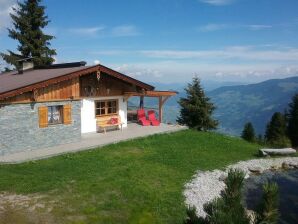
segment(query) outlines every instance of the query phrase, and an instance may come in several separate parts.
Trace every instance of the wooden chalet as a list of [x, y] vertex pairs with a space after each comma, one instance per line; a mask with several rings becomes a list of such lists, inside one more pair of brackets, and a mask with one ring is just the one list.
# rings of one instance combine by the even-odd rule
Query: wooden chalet
[[86, 66], [86, 63], [82, 62], [58, 64], [47, 67], [35, 68], [29, 59], [22, 62], [18, 71], [7, 72], [0, 75], [0, 153], [4, 154], [67, 143], [80, 139], [82, 133], [98, 132], [100, 124], [107, 121], [113, 116], [117, 116], [115, 126], [127, 127], [127, 102], [130, 97], [135, 96], [139, 96], [141, 101], [145, 97], [157, 97], [159, 100], [159, 118], [162, 122], [162, 109], [163, 105], [168, 98], [176, 94], [176, 92], [170, 91], [157, 91], [150, 85], [111, 69], [102, 65]]

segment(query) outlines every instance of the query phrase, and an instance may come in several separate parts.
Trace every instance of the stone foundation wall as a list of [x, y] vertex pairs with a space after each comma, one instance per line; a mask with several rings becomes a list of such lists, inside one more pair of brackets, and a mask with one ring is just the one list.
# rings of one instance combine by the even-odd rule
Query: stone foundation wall
[[[22, 151], [54, 146], [61, 144], [69, 143], [80, 140], [81, 136], [81, 101], [65, 101], [61, 102], [55, 102], [20, 104], [16, 104], [0, 106], [0, 155], [9, 154]], [[41, 106], [64, 105], [67, 104], [72, 104], [72, 124], [66, 125], [63, 124], [51, 125], [45, 128], [39, 128], [38, 108]]]

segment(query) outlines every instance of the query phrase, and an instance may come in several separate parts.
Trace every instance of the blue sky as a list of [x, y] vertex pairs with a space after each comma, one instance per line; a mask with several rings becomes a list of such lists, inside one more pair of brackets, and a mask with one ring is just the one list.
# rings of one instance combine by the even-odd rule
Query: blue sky
[[[97, 0], [74, 1], [68, 0], [45, 0], [41, 3], [47, 7], [46, 11], [51, 21], [45, 31], [57, 37], [52, 42], [52, 47], [56, 49], [58, 54], [56, 58], [58, 63], [85, 60], [88, 64], [101, 63], [144, 81], [169, 83], [174, 82], [188, 82], [195, 74], [206, 80], [249, 82], [255, 82], [273, 78], [280, 78], [298, 75], [298, 0], [292, 0], [129, 0], [111, 0], [107, 1]], [[11, 25], [8, 14], [16, 0], [0, 0], [0, 52], [9, 49], [15, 49], [16, 43], [8, 38], [5, 28]]]

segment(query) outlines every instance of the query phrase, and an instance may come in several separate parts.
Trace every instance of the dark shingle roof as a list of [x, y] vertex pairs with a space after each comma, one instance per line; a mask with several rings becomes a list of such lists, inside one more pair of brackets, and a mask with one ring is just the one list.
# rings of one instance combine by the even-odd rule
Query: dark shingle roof
[[150, 85], [137, 80], [118, 72], [111, 69], [102, 65], [97, 65], [93, 66], [81, 66], [62, 68], [60, 67], [56, 67], [44, 69], [36, 69], [24, 71], [21, 75], [17, 71], [7, 72], [0, 75], [0, 96], [9, 92], [27, 87], [35, 84], [40, 83], [67, 75], [78, 72], [85, 72], [83, 70], [102, 71], [117, 78], [121, 79], [127, 82], [133, 83], [142, 87], [153, 91], [154, 87]]
[[18, 71], [14, 71], [1, 74], [0, 77], [0, 94], [3, 93], [24, 87], [37, 83], [62, 76], [68, 74], [86, 69], [92, 67], [92, 66], [84, 66], [80, 67], [65, 68], [51, 69], [37, 69], [26, 71], [22, 74], [18, 74]]

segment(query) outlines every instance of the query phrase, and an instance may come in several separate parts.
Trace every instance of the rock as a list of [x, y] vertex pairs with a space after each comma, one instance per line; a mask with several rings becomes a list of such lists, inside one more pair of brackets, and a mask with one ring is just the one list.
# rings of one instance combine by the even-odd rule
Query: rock
[[260, 155], [266, 156], [269, 155], [285, 155], [296, 154], [296, 150], [291, 148], [285, 148], [281, 149], [260, 149], [259, 151]]
[[270, 170], [274, 171], [279, 169], [279, 167], [275, 165], [272, 165], [270, 168]]
[[298, 167], [298, 164], [297, 164], [290, 162], [288, 163], [289, 167], [293, 169]]
[[262, 169], [259, 167], [249, 167], [248, 170], [253, 173], [261, 173]]
[[282, 164], [282, 168], [285, 169], [289, 169], [290, 167], [288, 162], [283, 162]]
[[248, 173], [246, 173], [244, 179], [248, 179], [250, 176]]
[[269, 157], [269, 156], [266, 152], [261, 149], [259, 151], [259, 155], [263, 157]]
[[219, 180], [221, 181], [225, 181], [227, 177], [227, 175], [223, 174], [221, 176], [220, 174]]

